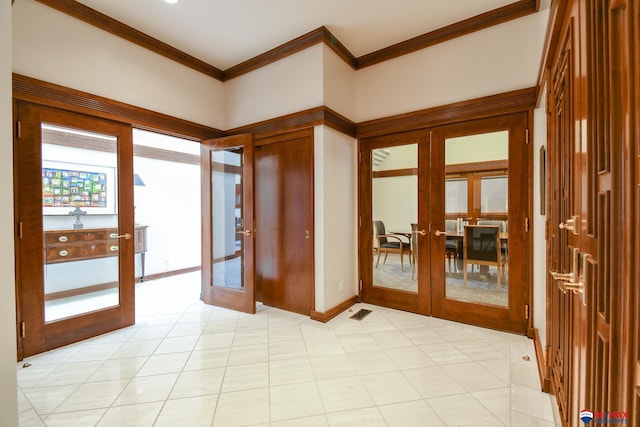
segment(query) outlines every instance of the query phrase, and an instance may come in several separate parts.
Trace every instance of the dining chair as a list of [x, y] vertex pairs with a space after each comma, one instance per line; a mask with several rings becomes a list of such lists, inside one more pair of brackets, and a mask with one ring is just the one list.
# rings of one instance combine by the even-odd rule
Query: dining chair
[[[401, 271], [404, 271], [403, 266], [403, 256], [405, 252], [410, 256], [411, 252], [411, 247], [410, 243], [403, 240], [400, 235], [392, 234], [387, 234], [385, 228], [383, 221], [373, 221], [374, 235], [374, 242], [377, 242], [377, 252], [376, 269], [378, 266], [380, 257], [383, 252], [385, 255], [383, 263], [384, 265], [386, 262], [388, 253], [396, 253], [400, 254]], [[410, 257], [410, 262], [412, 262]]]
[[463, 252], [463, 268], [464, 272], [463, 277], [465, 289], [467, 286], [467, 264], [473, 264], [491, 266], [497, 267], [497, 291], [500, 292], [501, 284], [501, 279], [503, 275], [506, 258], [501, 249], [500, 243], [499, 226], [475, 225], [469, 225], [464, 227]]
[[[445, 237], [445, 253], [447, 261], [449, 273], [452, 273], [452, 263], [453, 265], [453, 269], [457, 272], [458, 239], [451, 237]], [[457, 232], [457, 220], [445, 220], [445, 230], [448, 232]]]

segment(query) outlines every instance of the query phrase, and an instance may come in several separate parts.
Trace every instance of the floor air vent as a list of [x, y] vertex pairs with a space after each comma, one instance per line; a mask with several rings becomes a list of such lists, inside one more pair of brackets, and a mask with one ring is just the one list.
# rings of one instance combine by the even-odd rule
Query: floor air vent
[[357, 320], [361, 320], [373, 311], [365, 309], [361, 309], [349, 318]]

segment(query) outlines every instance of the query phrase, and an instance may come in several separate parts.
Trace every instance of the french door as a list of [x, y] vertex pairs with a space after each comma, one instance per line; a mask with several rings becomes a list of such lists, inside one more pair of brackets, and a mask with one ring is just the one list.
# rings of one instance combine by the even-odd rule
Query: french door
[[18, 354], [25, 357], [120, 328], [134, 323], [134, 245], [132, 143], [130, 126], [20, 102], [18, 108], [19, 130], [16, 140], [15, 154], [17, 171], [16, 212], [18, 239], [16, 243], [17, 263], [17, 290], [19, 333]]
[[[384, 136], [361, 140], [360, 189], [360, 265], [363, 301], [375, 304], [513, 332], [525, 333], [527, 328], [527, 309], [529, 290], [529, 238], [526, 219], [531, 198], [528, 187], [530, 173], [526, 140], [527, 114], [518, 114]], [[471, 260], [466, 255], [465, 226], [481, 226], [496, 232], [492, 255], [496, 260]]]
[[249, 313], [255, 313], [255, 238], [254, 201], [254, 157], [253, 136], [248, 134], [203, 141], [201, 150], [202, 188], [202, 270], [201, 299], [206, 303]]

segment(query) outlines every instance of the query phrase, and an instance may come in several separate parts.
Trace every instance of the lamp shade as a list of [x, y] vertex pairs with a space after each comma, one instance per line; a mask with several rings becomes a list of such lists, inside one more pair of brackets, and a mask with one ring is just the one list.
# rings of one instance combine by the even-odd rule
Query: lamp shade
[[135, 173], [134, 172], [133, 180], [134, 186], [145, 186], [145, 184], [143, 180], [141, 178], [139, 174]]

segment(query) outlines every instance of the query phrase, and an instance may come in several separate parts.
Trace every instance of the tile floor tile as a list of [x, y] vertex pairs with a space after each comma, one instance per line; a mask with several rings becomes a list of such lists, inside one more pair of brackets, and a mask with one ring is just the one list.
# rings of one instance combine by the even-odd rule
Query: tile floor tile
[[[320, 427], [329, 426], [462, 426], [499, 427], [554, 426], [557, 409], [552, 396], [540, 392], [533, 344], [526, 337], [360, 303], [326, 323], [259, 304], [254, 315], [208, 306], [199, 301], [200, 285], [199, 272], [152, 281], [137, 285], [136, 325], [128, 328], [28, 358], [29, 368], [17, 363], [19, 416], [20, 427], [38, 427], [47, 425], [82, 426], [186, 426]], [[360, 322], [350, 318], [360, 307], [373, 311]]]
[[132, 405], [116, 406], [109, 408], [97, 424], [97, 427], [152, 427], [158, 415], [164, 404], [164, 401], [158, 401], [156, 402], [144, 403]]

